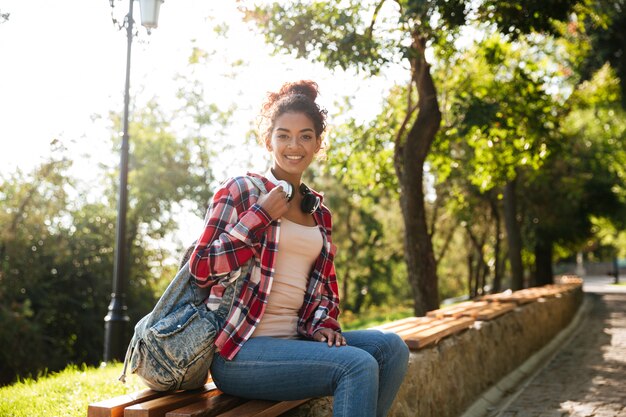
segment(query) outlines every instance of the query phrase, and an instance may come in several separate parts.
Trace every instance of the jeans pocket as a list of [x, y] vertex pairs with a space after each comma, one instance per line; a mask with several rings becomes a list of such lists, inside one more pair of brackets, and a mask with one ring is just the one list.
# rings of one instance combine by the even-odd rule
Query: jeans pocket
[[204, 306], [197, 307], [191, 304], [186, 304], [163, 318], [153, 325], [147, 335], [149, 340], [171, 364], [175, 368], [183, 370], [202, 357], [212, 349], [217, 330], [215, 321], [210, 311], [202, 310]]
[[130, 372], [137, 374], [146, 385], [151, 389], [157, 391], [167, 391], [177, 389], [177, 384], [176, 379], [153, 355], [142, 340], [139, 340], [133, 350], [130, 360]]

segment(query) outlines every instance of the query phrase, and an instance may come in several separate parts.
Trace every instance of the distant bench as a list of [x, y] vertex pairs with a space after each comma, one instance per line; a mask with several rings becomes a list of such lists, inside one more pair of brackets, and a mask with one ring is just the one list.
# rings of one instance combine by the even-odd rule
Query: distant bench
[[[271, 401], [247, 400], [225, 394], [218, 390], [210, 379], [202, 389], [192, 391], [164, 392], [145, 390], [89, 404], [88, 417], [260, 417], [278, 416], [305, 403], [309, 400], [275, 402]], [[473, 326], [476, 322], [493, 320], [514, 310], [519, 306], [545, 299], [562, 297], [568, 292], [579, 290], [583, 281], [576, 277], [562, 276], [559, 284], [525, 289], [513, 292], [509, 291], [501, 293], [484, 296], [474, 301], [468, 301], [448, 307], [428, 312], [426, 317], [411, 317], [387, 323], [372, 329], [395, 332], [403, 338], [411, 350], [415, 351], [437, 343], [442, 339], [461, 332]]]

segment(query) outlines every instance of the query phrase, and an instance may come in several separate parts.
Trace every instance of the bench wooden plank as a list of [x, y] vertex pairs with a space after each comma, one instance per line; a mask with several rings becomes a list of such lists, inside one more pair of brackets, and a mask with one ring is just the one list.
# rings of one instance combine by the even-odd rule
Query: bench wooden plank
[[395, 332], [401, 330], [405, 328], [409, 328], [420, 324], [424, 322], [430, 321], [424, 317], [409, 317], [395, 321], [390, 322], [377, 326], [370, 328], [376, 330], [391, 331]]
[[463, 317], [449, 321], [445, 321], [440, 324], [403, 337], [405, 341], [410, 349], [419, 349], [431, 344], [443, 338], [466, 329], [470, 327], [475, 321], [473, 318], [467, 317]]
[[407, 319], [403, 319], [399, 325], [394, 325], [395, 322], [390, 323], [383, 325], [371, 328], [371, 329], [375, 330], [379, 330], [389, 332], [393, 332], [401, 336], [405, 334], [413, 332], [417, 329], [426, 329], [438, 324], [440, 324], [441, 320], [451, 320], [447, 318], [419, 317], [412, 317]]
[[401, 332], [421, 326], [428, 325], [432, 322], [432, 318], [419, 317], [421, 318], [416, 318], [413, 322], [409, 322], [395, 326], [391, 327], [383, 328], [373, 328], [373, 330], [378, 330], [386, 332], [392, 332], [397, 333]]
[[514, 310], [518, 306], [514, 303], [501, 303], [496, 302], [492, 303], [489, 303], [488, 306], [483, 308], [478, 311], [474, 318], [480, 321], [488, 321]]
[[166, 413], [166, 417], [213, 417], [239, 406], [249, 400], [222, 393], [221, 394], [213, 396]]
[[112, 398], [89, 404], [88, 409], [88, 417], [122, 417], [124, 414], [124, 409], [135, 404], [161, 397], [166, 394], [151, 390], [144, 390]]
[[456, 305], [435, 310], [430, 311], [427, 313], [427, 317], [441, 318], [444, 317], [452, 317], [471, 316], [472, 312], [488, 305], [488, 301], [467, 301]]
[[286, 401], [278, 402], [273, 401], [253, 400], [249, 401], [229, 411], [218, 415], [217, 417], [239, 417], [243, 416], [250, 417], [275, 417], [310, 400], [308, 398], [303, 400]]
[[214, 382], [206, 385], [202, 388], [197, 390], [184, 391], [173, 393], [151, 400], [133, 405], [124, 409], [124, 417], [164, 417], [166, 413], [184, 406], [212, 396], [219, 395], [220, 391], [216, 388]]
[[429, 321], [415, 327], [406, 329], [396, 333], [403, 338], [416, 334], [422, 334], [433, 331], [438, 331], [447, 327], [451, 325], [455, 325], [459, 318], [453, 317], [444, 317], [442, 318], [429, 318], [428, 317]]

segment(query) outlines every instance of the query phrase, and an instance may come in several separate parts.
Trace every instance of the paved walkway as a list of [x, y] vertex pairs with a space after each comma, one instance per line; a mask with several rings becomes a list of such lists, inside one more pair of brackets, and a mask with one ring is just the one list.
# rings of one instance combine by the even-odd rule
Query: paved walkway
[[573, 337], [532, 380], [519, 391], [510, 404], [496, 415], [500, 417], [559, 417], [564, 416], [587, 417], [626, 417], [626, 286], [613, 286], [611, 277], [585, 277], [584, 288], [591, 306], [589, 313]]

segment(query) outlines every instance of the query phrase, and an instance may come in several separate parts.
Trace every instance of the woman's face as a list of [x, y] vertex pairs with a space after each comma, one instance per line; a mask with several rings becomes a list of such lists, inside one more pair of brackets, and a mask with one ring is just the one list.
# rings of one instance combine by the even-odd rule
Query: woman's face
[[299, 177], [311, 163], [316, 153], [320, 150], [321, 144], [321, 138], [316, 135], [313, 122], [309, 117], [302, 113], [294, 113], [290, 112], [283, 114], [276, 118], [269, 140], [266, 141], [266, 147], [272, 154], [274, 162], [274, 169], [277, 174], [287, 174]]

